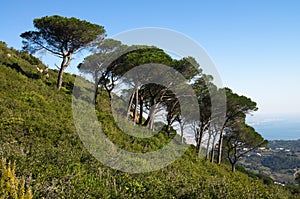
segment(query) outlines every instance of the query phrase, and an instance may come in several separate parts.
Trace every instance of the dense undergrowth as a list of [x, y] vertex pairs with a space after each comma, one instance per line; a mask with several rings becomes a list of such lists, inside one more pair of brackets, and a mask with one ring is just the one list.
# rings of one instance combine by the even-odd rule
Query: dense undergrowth
[[[49, 70], [49, 78], [38, 72], [36, 67], [45, 68], [41, 61], [25, 53], [7, 48], [4, 43], [0, 43], [0, 152], [1, 157], [16, 163], [16, 176], [23, 176], [26, 186], [31, 187], [34, 198], [167, 198], [291, 198], [296, 197], [282, 187], [274, 184], [267, 185], [261, 180], [241, 172], [232, 173], [230, 165], [224, 164], [220, 166], [205, 161], [197, 157], [194, 146], [190, 146], [184, 155], [168, 166], [158, 171], [136, 174], [131, 174], [109, 168], [98, 161], [85, 149], [74, 127], [72, 108], [72, 89], [75, 75], [65, 74], [63, 88], [57, 92], [56, 85], [57, 70]], [[108, 98], [104, 93], [100, 98], [97, 107], [99, 120], [103, 125], [105, 133], [115, 144], [124, 149], [142, 153], [142, 152], [153, 151], [164, 146], [170, 139], [165, 132], [161, 132], [152, 138], [145, 139], [135, 138], [122, 132], [116, 125], [110, 111]], [[3, 180], [3, 173], [0, 176]]]

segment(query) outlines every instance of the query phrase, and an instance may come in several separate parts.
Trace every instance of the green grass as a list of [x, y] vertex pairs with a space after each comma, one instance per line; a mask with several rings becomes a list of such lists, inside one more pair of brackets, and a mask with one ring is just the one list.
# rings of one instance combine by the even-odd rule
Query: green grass
[[[194, 146], [190, 146], [184, 155], [168, 166], [158, 171], [138, 174], [130, 174], [107, 167], [93, 157], [83, 145], [75, 129], [72, 110], [72, 89], [75, 75], [64, 74], [63, 90], [59, 91], [55, 88], [57, 71], [49, 70], [50, 78], [46, 78], [37, 72], [36, 66], [45, 67], [39, 60], [27, 54], [7, 48], [4, 43], [0, 43], [0, 125], [0, 156], [16, 162], [17, 176], [23, 176], [31, 187], [35, 198], [168, 198], [292, 198], [291, 193], [278, 185], [265, 185], [262, 180], [249, 177], [241, 172], [231, 173], [230, 165], [224, 164], [220, 166], [209, 163], [197, 157]], [[108, 96], [104, 95], [99, 98], [97, 115], [107, 136], [118, 146], [126, 150], [141, 153], [154, 151], [162, 147], [171, 140], [163, 131], [151, 138], [143, 139], [130, 136], [122, 132], [116, 125], [110, 112]]]

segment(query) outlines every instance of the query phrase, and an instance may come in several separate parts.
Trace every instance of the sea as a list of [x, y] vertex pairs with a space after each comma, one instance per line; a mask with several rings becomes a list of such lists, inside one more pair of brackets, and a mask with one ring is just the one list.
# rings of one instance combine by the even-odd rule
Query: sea
[[265, 139], [270, 140], [296, 140], [300, 139], [300, 115], [294, 114], [286, 115], [288, 114], [276, 114], [270, 115], [255, 115], [247, 117], [247, 123], [253, 127], [254, 127], [256, 131], [262, 135]]

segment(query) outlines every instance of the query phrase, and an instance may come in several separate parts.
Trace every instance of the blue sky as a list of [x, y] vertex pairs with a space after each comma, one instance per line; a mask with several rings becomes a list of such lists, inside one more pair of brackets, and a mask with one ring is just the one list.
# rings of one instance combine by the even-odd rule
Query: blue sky
[[[27, 1], [12, 0], [1, 2], [0, 23], [0, 40], [5, 41], [8, 45], [17, 49], [21, 49], [21, 40], [19, 36], [22, 32], [33, 29], [32, 22], [34, 18], [56, 14], [68, 17], [72, 16], [105, 26], [108, 37], [130, 29], [146, 27], [158, 27], [171, 29], [183, 33], [198, 42], [207, 52], [214, 62], [225, 86], [232, 88], [234, 92], [248, 96], [258, 103], [259, 110], [258, 114], [300, 114], [300, 94], [298, 86], [300, 86], [300, 1], [258, 0], [196, 1], [177, 1], [165, 0], [139, 1], [135, 0], [121, 1], [87, 1], [51, 0]], [[44, 55], [42, 58], [45, 63], [49, 60], [50, 67], [59, 61]], [[79, 55], [70, 67], [69, 71], [75, 70], [77, 62], [81, 61], [83, 55]]]

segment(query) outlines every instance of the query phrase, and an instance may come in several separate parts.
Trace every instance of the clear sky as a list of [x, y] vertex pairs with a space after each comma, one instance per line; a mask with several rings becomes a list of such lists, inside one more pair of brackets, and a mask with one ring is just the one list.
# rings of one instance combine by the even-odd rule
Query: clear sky
[[[20, 49], [22, 44], [19, 36], [22, 32], [33, 29], [32, 20], [47, 15], [72, 16], [105, 26], [108, 37], [130, 29], [146, 27], [158, 27], [172, 29], [180, 32], [192, 38], [202, 46], [213, 60], [225, 86], [232, 88], [234, 92], [248, 96], [258, 103], [259, 114], [300, 114], [300, 31], [300, 1], [265, 0], [214, 0], [210, 1], [194, 0], [180, 1], [172, 0], [161, 0], [143, 1], [139, 0], [117, 1], [112, 0], [108, 1], [50, 0], [29, 1], [12, 0], [1, 2], [0, 23], [0, 40], [6, 42], [8, 46]], [[75, 63], [70, 70], [76, 68]], [[83, 57], [78, 56], [77, 62]], [[42, 57], [44, 62], [48, 58]]]

